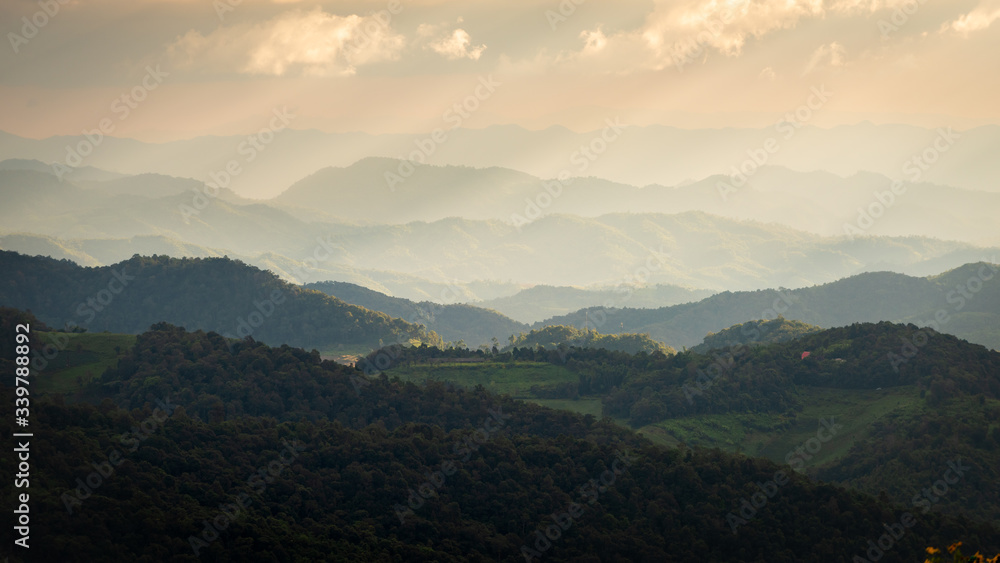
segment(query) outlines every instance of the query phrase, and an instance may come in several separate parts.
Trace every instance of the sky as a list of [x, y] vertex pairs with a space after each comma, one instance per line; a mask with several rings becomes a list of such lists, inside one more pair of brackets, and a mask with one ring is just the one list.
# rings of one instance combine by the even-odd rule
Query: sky
[[114, 136], [157, 142], [251, 132], [266, 126], [277, 108], [292, 108], [296, 116], [293, 128], [334, 132], [417, 133], [459, 124], [470, 129], [508, 123], [534, 130], [559, 125], [577, 131], [593, 130], [614, 116], [634, 125], [658, 124], [687, 128], [763, 127], [808, 102], [815, 88], [830, 92], [830, 99], [811, 124], [827, 127], [864, 121], [967, 128], [1000, 121], [1000, 0], [495, 0], [362, 0], [344, 3], [275, 0], [4, 0], [0, 6], [0, 28], [7, 42], [0, 51], [0, 130], [30, 138], [81, 134], [110, 118]]

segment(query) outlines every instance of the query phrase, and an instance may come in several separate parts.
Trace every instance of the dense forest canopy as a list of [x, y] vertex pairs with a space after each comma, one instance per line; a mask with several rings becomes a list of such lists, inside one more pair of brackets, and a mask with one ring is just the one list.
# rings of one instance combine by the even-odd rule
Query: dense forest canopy
[[[222, 336], [160, 323], [140, 336], [115, 366], [83, 388], [73, 404], [56, 395], [36, 405], [36, 450], [60, 455], [40, 455], [33, 473], [34, 533], [49, 540], [32, 546], [47, 560], [90, 561], [108, 557], [137, 561], [236, 561], [250, 559], [374, 561], [522, 561], [526, 560], [801, 561], [820, 551], [827, 561], [849, 562], [907, 511], [859, 493], [809, 481], [767, 461], [709, 451], [665, 450], [612, 423], [441, 384], [415, 386], [322, 360], [317, 354], [286, 346], [274, 348], [248, 339], [231, 347]], [[1000, 534], [991, 526], [922, 513], [885, 554], [885, 561], [914, 561], [928, 544], [942, 545], [957, 539], [993, 550]], [[744, 501], [761, 492], [768, 492], [764, 504], [747, 510]], [[3, 401], [12, 400], [12, 389], [2, 388]], [[655, 363], [674, 359], [654, 353]]]

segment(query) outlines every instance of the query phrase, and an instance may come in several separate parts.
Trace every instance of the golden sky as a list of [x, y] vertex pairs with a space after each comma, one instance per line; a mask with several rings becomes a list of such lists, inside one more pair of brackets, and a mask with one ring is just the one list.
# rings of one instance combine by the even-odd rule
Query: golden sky
[[296, 107], [294, 128], [377, 133], [422, 132], [445, 126], [465, 104], [462, 127], [510, 124], [536, 129], [557, 125], [580, 131], [599, 127], [607, 117], [619, 116], [631, 124], [713, 128], [767, 126], [808, 101], [812, 88], [824, 87], [832, 97], [810, 123], [826, 127], [863, 121], [963, 128], [1000, 121], [1000, 0], [614, 0], [495, 0], [478, 2], [445, 0], [327, 2], [252, 0], [5, 0], [0, 7], [0, 20], [7, 42], [0, 53], [0, 130], [31, 138], [81, 133], [110, 118], [116, 136], [158, 141], [254, 131], [267, 124], [274, 107]]

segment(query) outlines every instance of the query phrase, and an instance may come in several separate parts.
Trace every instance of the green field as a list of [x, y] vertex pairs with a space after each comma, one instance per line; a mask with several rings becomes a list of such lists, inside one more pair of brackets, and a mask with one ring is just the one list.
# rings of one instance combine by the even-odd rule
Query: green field
[[63, 349], [50, 359], [44, 369], [33, 373], [34, 384], [37, 391], [43, 393], [73, 393], [93, 377], [101, 375], [108, 367], [115, 366], [120, 352], [128, 350], [135, 344], [136, 336], [131, 335], [104, 333], [51, 333], [39, 332], [41, 343], [56, 345], [55, 336], [68, 339]]
[[[843, 426], [806, 462], [805, 471], [843, 457], [854, 443], [867, 437], [873, 421], [890, 414], [911, 414], [924, 407], [916, 388], [908, 387], [880, 390], [851, 390], [811, 387], [800, 387], [799, 398], [804, 406], [802, 411], [793, 415], [746, 413], [728, 413], [669, 419], [639, 428], [638, 432], [655, 443], [667, 447], [698, 447], [715, 448], [756, 457], [765, 457], [784, 464], [786, 455], [818, 435], [820, 419], [833, 417], [835, 423]], [[602, 417], [602, 400], [598, 397], [582, 397], [578, 399], [540, 399], [529, 390], [534, 385], [550, 385], [577, 381], [576, 375], [561, 366], [536, 362], [519, 362], [511, 363], [484, 362], [466, 363], [417, 364], [393, 369], [386, 374], [406, 381], [421, 382], [427, 380], [445, 381], [470, 388], [480, 384], [488, 390], [548, 407]], [[619, 425], [627, 426], [626, 421], [616, 420]]]
[[414, 364], [390, 369], [386, 372], [389, 377], [398, 377], [404, 381], [421, 382], [427, 380], [444, 381], [471, 388], [480, 385], [492, 392], [523, 399], [537, 399], [530, 391], [531, 386], [578, 382], [578, 376], [564, 367], [541, 362], [481, 362], [477, 363], [454, 363]]
[[775, 414], [740, 414], [734, 413], [670, 419], [644, 427], [639, 432], [660, 443], [669, 443], [667, 438], [656, 440], [653, 436], [664, 433], [677, 442], [687, 445], [721, 449], [726, 451], [767, 458], [784, 464], [786, 455], [817, 435], [820, 419], [833, 417], [836, 424], [842, 425], [835, 436], [820, 449], [806, 464], [806, 470], [844, 457], [854, 443], [867, 437], [873, 422], [890, 414], [915, 414], [924, 407], [916, 387], [903, 387], [880, 390], [848, 390], [802, 386], [798, 395], [805, 408], [793, 418]]

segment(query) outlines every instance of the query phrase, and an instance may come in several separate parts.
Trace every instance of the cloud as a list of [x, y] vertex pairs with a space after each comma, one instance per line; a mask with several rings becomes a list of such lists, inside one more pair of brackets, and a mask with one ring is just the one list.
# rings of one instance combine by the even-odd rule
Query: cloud
[[393, 33], [387, 21], [371, 16], [339, 16], [326, 13], [317, 8], [310, 11], [295, 10], [286, 12], [259, 24], [241, 24], [220, 27], [205, 36], [193, 30], [176, 39], [166, 50], [174, 67], [208, 72], [231, 72], [244, 74], [281, 76], [294, 73], [310, 76], [349, 76], [355, 73], [358, 66], [379, 62], [398, 60], [405, 44], [404, 36]]
[[[660, 70], [671, 66], [682, 67], [706, 59], [712, 51], [730, 57], [740, 57], [748, 42], [780, 31], [794, 29], [805, 19], [822, 19], [834, 16], [847, 17], [866, 17], [877, 12], [899, 9], [919, 0], [656, 0], [640, 27], [606, 36], [598, 31], [588, 31], [581, 35], [585, 45], [576, 51], [562, 54], [557, 60], [562, 63], [593, 63], [604, 69], [600, 63], [609, 59], [608, 53], [629, 54], [628, 58], [618, 58], [617, 71]], [[812, 67], [824, 63], [829, 66], [843, 66], [844, 47], [827, 45]], [[1000, 0], [985, 0], [991, 3], [1000, 3]]]
[[776, 73], [772, 67], [767, 67], [762, 69], [758, 76], [758, 78], [769, 81], [774, 81], [776, 77]]
[[705, 49], [713, 49], [728, 56], [739, 56], [749, 38], [763, 36], [774, 31], [794, 27], [801, 18], [821, 16], [824, 12], [822, 0], [751, 0], [723, 1], [713, 0], [706, 2], [687, 0], [680, 2], [659, 2], [654, 10], [647, 18], [641, 34], [654, 56], [665, 66], [680, 60], [689, 60], [702, 54]]
[[872, 13], [882, 10], [901, 8], [908, 5], [912, 6], [916, 1], [922, 4], [927, 0], [835, 0], [831, 2], [829, 7], [831, 11], [845, 14]]
[[845, 66], [846, 49], [836, 41], [826, 45], [822, 45], [814, 51], [803, 73], [803, 76], [808, 74], [820, 68], [839, 68]]
[[[450, 33], [431, 41], [426, 45], [433, 51], [451, 60], [466, 58], [474, 60], [478, 60], [487, 47], [484, 45], [472, 46], [471, 36], [463, 29], [457, 28]], [[424, 24], [418, 28], [418, 35], [426, 37], [436, 34], [435, 27]]]
[[1000, 19], [1000, 0], [982, 0], [976, 8], [953, 21], [945, 23], [942, 27], [942, 32], [951, 31], [967, 36], [973, 32], [982, 30], [988, 28], [995, 20]]

